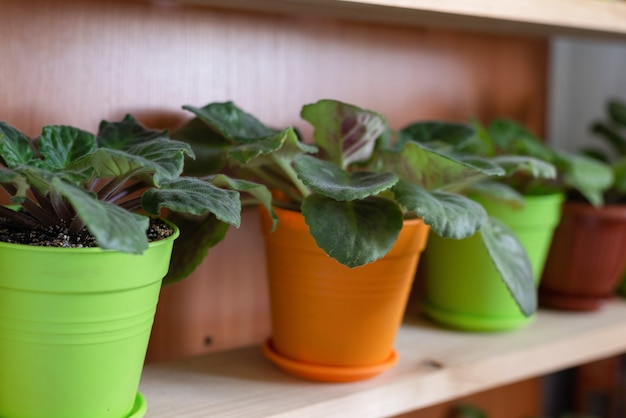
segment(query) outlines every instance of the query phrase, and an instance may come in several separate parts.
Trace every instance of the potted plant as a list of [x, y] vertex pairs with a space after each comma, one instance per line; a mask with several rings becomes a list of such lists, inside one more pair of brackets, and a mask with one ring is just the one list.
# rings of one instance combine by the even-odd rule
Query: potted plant
[[227, 224], [238, 226], [240, 221], [239, 192], [215, 186], [221, 179], [181, 177], [185, 156], [194, 156], [189, 144], [169, 139], [167, 132], [145, 129], [131, 115], [118, 122], [101, 122], [97, 135], [69, 126], [45, 126], [40, 136], [32, 139], [6, 123], [0, 123], [0, 183], [11, 203], [0, 207], [0, 369], [0, 417], [142, 417], [147, 405], [137, 390], [162, 279], [168, 270], [173, 243], [179, 233], [177, 226], [157, 218], [163, 210], [213, 218]]
[[[460, 124], [456, 126], [457, 135], [441, 135], [437, 122], [422, 122], [409, 125], [401, 132], [411, 139], [463, 159], [488, 159], [506, 169], [507, 175], [495, 179], [491, 178], [469, 184], [463, 191], [482, 204], [489, 215], [505, 223], [522, 242], [530, 258], [535, 284], [539, 283], [554, 229], [560, 219], [561, 203], [564, 197], [563, 187], [576, 188], [595, 202], [600, 201], [602, 188], [606, 187], [609, 174], [604, 166], [584, 157], [569, 153], [553, 150], [522, 125], [507, 119], [496, 119], [486, 127], [477, 122], [471, 126]], [[425, 311], [433, 318], [448, 325], [470, 330], [492, 331], [512, 329], [528, 324], [531, 318], [522, 315], [500, 280], [478, 236], [459, 241], [443, 240], [433, 236], [425, 256]], [[455, 255], [456, 263], [441, 262], [451, 255]], [[459, 292], [449, 292], [449, 288], [457, 288]], [[462, 135], [457, 134], [462, 130], [467, 131]], [[590, 175], [597, 171], [598, 175]]]
[[264, 346], [265, 355], [291, 373], [318, 380], [347, 381], [371, 377], [394, 364], [393, 341], [402, 317], [420, 252], [424, 248], [428, 228], [442, 236], [459, 239], [471, 236], [482, 227], [489, 237], [493, 256], [525, 313], [530, 315], [535, 309], [535, 289], [524, 252], [506, 228], [485, 227], [487, 216], [479, 204], [455, 192], [456, 188], [468, 182], [504, 173], [500, 167], [483, 161], [478, 164], [462, 161], [429, 149], [416, 142], [399, 141], [383, 116], [376, 112], [334, 100], [323, 100], [303, 107], [300, 116], [313, 127], [313, 140], [305, 143], [294, 128], [272, 129], [231, 103], [212, 103], [202, 107], [184, 106], [196, 115], [175, 134], [190, 141], [200, 158], [190, 168], [191, 173], [202, 174], [207, 170], [217, 170], [261, 182], [275, 192], [274, 206], [279, 218], [278, 229], [272, 233], [268, 218], [263, 216], [272, 314], [272, 338]]
[[603, 205], [591, 205], [577, 193], [569, 193], [568, 200], [564, 206], [563, 217], [555, 233], [554, 241], [549, 254], [540, 290], [541, 303], [551, 307], [570, 310], [594, 310], [600, 308], [605, 300], [614, 294], [620, 283], [626, 264], [626, 208], [624, 201], [626, 189], [626, 161], [625, 157], [626, 141], [623, 131], [626, 126], [626, 106], [618, 100], [609, 100], [607, 104], [607, 113], [608, 117], [592, 124], [592, 132], [609, 144], [611, 153], [594, 149], [584, 151], [604, 162], [612, 170], [613, 180], [603, 192]]

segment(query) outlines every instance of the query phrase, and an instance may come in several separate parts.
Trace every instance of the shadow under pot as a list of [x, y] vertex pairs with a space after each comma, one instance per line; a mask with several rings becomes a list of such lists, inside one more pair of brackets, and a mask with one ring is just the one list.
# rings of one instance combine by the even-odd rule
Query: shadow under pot
[[626, 265], [626, 205], [612, 205], [596, 208], [588, 204], [575, 202], [568, 202], [563, 205], [562, 219], [555, 232], [544, 270], [539, 291], [539, 302], [541, 306], [567, 310], [587, 311], [599, 309], [604, 301], [613, 295], [618, 287]]

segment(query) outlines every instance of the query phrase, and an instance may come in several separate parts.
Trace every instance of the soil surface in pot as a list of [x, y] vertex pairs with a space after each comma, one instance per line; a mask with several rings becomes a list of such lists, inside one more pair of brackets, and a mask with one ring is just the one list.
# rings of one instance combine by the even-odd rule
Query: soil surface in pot
[[[76, 248], [98, 247], [94, 238], [88, 230], [84, 229], [77, 233], [70, 234], [69, 228], [60, 225], [35, 230], [14, 224], [4, 218], [0, 218], [0, 241], [9, 243], [51, 247]], [[150, 225], [147, 231], [147, 237], [150, 242], [156, 241], [167, 238], [173, 234], [174, 230], [160, 219], [151, 219]]]

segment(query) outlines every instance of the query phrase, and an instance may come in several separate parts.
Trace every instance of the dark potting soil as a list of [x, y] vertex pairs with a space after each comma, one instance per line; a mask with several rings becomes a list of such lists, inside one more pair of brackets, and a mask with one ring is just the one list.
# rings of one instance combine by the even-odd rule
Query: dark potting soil
[[[57, 226], [36, 230], [24, 228], [23, 226], [7, 223], [5, 219], [0, 218], [0, 241], [4, 242], [37, 246], [75, 248], [97, 247], [94, 237], [85, 229], [76, 234], [70, 234], [68, 228]], [[173, 234], [173, 229], [159, 219], [151, 219], [150, 227], [147, 232], [147, 237], [150, 242], [167, 238]]]

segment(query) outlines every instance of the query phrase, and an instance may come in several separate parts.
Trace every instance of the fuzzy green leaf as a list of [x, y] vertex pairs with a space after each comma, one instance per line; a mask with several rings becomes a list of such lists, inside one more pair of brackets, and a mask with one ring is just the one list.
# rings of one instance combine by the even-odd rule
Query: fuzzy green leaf
[[149, 224], [149, 218], [129, 212], [116, 205], [98, 200], [91, 194], [58, 178], [54, 178], [50, 184], [57, 192], [68, 200], [89, 231], [95, 238], [100, 248], [107, 249], [114, 249], [120, 251], [139, 254], [143, 253], [148, 247], [148, 240], [146, 234]]
[[212, 103], [200, 108], [187, 105], [183, 106], [183, 108], [193, 113], [200, 119], [214, 130], [235, 143], [243, 143], [247, 142], [251, 139], [255, 139], [267, 137], [275, 133], [276, 131], [267, 127], [253, 116], [237, 107], [233, 102], [225, 102], [223, 103]]
[[413, 123], [402, 129], [399, 133], [400, 141], [412, 140], [427, 145], [435, 145], [440, 144], [435, 148], [437, 149], [444, 144], [452, 150], [456, 152], [467, 152], [476, 151], [476, 147], [480, 144], [476, 141], [474, 130], [466, 124], [434, 121], [426, 121]]
[[134, 145], [144, 143], [148, 143], [156, 139], [165, 138], [169, 137], [167, 131], [161, 131], [148, 129], [139, 124], [132, 115], [126, 115], [121, 121], [113, 122], [104, 120], [100, 123], [97, 137], [99, 147], [106, 148], [123, 150]]
[[4, 122], [0, 122], [0, 154], [5, 165], [9, 168], [14, 168], [19, 165], [26, 164], [34, 158], [35, 153], [30, 138], [13, 127]]
[[536, 136], [522, 125], [514, 121], [506, 119], [498, 119], [490, 123], [486, 131], [489, 140], [496, 148], [496, 154], [506, 154], [531, 156], [544, 161], [552, 161], [553, 155], [553, 151], [547, 146]]
[[98, 176], [102, 178], [111, 177], [122, 177], [132, 174], [136, 175], [145, 174], [154, 174], [153, 181], [157, 185], [164, 181], [176, 179], [182, 173], [185, 151], [178, 146], [179, 142], [156, 139], [148, 143], [138, 144], [123, 150], [102, 148], [76, 163], [72, 168], [78, 168], [82, 166], [90, 166], [94, 168]]
[[504, 223], [490, 216], [479, 232], [483, 242], [503, 281], [522, 312], [526, 316], [532, 315], [537, 310], [537, 302], [536, 287], [530, 261], [523, 246], [514, 233]]
[[56, 125], [54, 126], [45, 126], [38, 140], [39, 153], [43, 157], [40, 166], [54, 172], [65, 170], [79, 159], [93, 152], [97, 146], [96, 137], [90, 133], [73, 127]]
[[613, 183], [614, 177], [613, 172], [610, 166], [587, 156], [562, 152], [555, 153], [555, 164], [558, 170], [563, 173], [563, 181], [569, 187], [577, 189], [593, 206], [599, 206], [603, 204], [603, 194]]
[[383, 155], [383, 165], [393, 171], [402, 179], [419, 185], [428, 190], [432, 190], [444, 187], [451, 189], [455, 187], [461, 188], [468, 184], [485, 178], [504, 174], [504, 169], [491, 165], [479, 165], [465, 162], [444, 154], [435, 152], [415, 142], [408, 142], [400, 153], [394, 152], [388, 152]]
[[383, 116], [375, 112], [363, 109], [356, 106], [333, 100], [321, 100], [315, 103], [306, 105], [301, 109], [301, 117], [309, 122], [314, 128], [315, 143], [328, 154], [329, 160], [343, 169], [353, 163], [366, 161], [370, 159], [377, 139], [387, 130], [387, 124]]
[[339, 262], [349, 267], [357, 267], [374, 261], [386, 255], [392, 248], [402, 227], [403, 219], [403, 214], [394, 203], [384, 198], [372, 197], [362, 200], [342, 202], [317, 194], [312, 194], [304, 199], [302, 211], [311, 234], [320, 248]]
[[164, 181], [173, 180], [182, 174], [185, 154], [193, 158], [195, 157], [190, 145], [184, 142], [169, 139], [167, 131], [159, 131], [147, 129], [141, 126], [132, 116], [128, 115], [120, 122], [111, 122], [103, 121], [100, 125], [98, 140], [100, 147], [93, 161], [83, 161], [94, 165], [100, 177], [117, 177], [126, 175], [132, 172], [141, 173], [154, 173], [154, 181], [157, 185]]
[[30, 187], [27, 181], [26, 177], [21, 174], [14, 171], [5, 169], [0, 166], [0, 183], [5, 184], [10, 184], [17, 190], [12, 194], [11, 201], [15, 203], [22, 203]]
[[162, 183], [159, 188], [151, 188], [143, 194], [141, 203], [144, 209], [152, 214], [158, 215], [163, 207], [179, 212], [188, 213], [194, 215], [203, 215], [209, 212], [214, 213], [219, 220], [239, 228], [241, 207], [238, 193], [234, 191], [221, 189], [206, 181], [194, 178], [183, 177], [169, 182]]
[[506, 170], [506, 175], [511, 175], [515, 173], [523, 173], [529, 175], [534, 178], [554, 179], [557, 175], [556, 167], [552, 164], [534, 157], [519, 155], [501, 155], [492, 158], [491, 161]]
[[334, 164], [311, 156], [304, 155], [297, 158], [294, 163], [294, 167], [303, 183], [316, 192], [336, 200], [345, 201], [360, 199], [375, 195], [390, 188], [398, 181], [398, 177], [394, 174], [390, 172], [384, 173], [376, 173], [361, 171], [349, 173]]
[[[36, 160], [32, 160], [33, 165], [23, 165], [15, 168], [15, 171], [19, 173], [25, 177], [30, 186], [38, 190], [41, 194], [46, 195], [48, 194], [50, 187], [50, 183], [54, 177], [62, 178], [71, 183], [75, 183], [76, 179], [72, 176], [67, 176], [68, 173], [59, 172], [60, 173], [53, 173], [48, 170], [37, 167]], [[75, 172], [68, 172], [73, 173]]]
[[272, 219], [273, 225], [273, 230], [277, 225], [278, 221], [278, 217], [274, 211], [272, 204], [272, 196], [270, 191], [263, 185], [254, 182], [243, 180], [233, 179], [221, 174], [209, 177], [206, 179], [216, 186], [247, 193], [251, 195], [258, 200], [269, 213]]
[[498, 182], [485, 180], [480, 182], [475, 183], [468, 187], [466, 191], [469, 194], [477, 194], [483, 197], [508, 204], [513, 207], [520, 208], [524, 206], [525, 202], [523, 195], [508, 185]]
[[316, 147], [302, 143], [298, 138], [293, 128], [287, 128], [281, 132], [277, 132], [267, 137], [260, 138], [253, 142], [251, 141], [231, 148], [228, 153], [228, 157], [243, 165], [260, 166], [279, 159], [289, 163], [303, 153], [312, 153], [317, 151]]
[[185, 175], [190, 176], [203, 176], [219, 172], [224, 166], [226, 162], [226, 153], [230, 145], [230, 141], [209, 127], [200, 119], [196, 117], [190, 120], [171, 134], [171, 138], [188, 143], [191, 147], [196, 158], [194, 159], [188, 159], [185, 163]]
[[445, 238], [463, 239], [471, 236], [487, 221], [487, 215], [481, 205], [461, 195], [442, 191], [428, 191], [420, 186], [406, 181], [400, 180], [392, 189], [397, 201], [409, 211], [415, 211], [434, 232]]
[[163, 281], [164, 285], [170, 284], [179, 281], [183, 279], [193, 272], [206, 256], [211, 248], [223, 240], [229, 228], [228, 224], [220, 221], [212, 214], [202, 217], [195, 217], [177, 213], [173, 213], [167, 218], [178, 227], [180, 231], [180, 235], [174, 246], [171, 258], [169, 270]]

